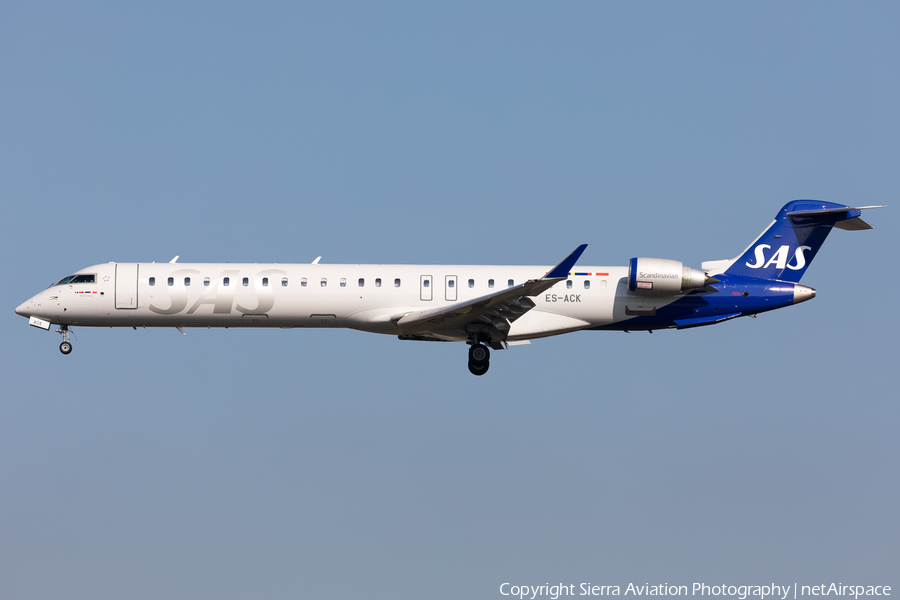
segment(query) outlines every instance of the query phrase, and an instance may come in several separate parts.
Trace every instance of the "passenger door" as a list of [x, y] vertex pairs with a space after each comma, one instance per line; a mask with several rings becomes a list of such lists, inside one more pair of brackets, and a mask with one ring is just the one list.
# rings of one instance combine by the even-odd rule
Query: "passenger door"
[[138, 277], [138, 263], [121, 263], [116, 265], [115, 286], [115, 305], [116, 309], [137, 309]]

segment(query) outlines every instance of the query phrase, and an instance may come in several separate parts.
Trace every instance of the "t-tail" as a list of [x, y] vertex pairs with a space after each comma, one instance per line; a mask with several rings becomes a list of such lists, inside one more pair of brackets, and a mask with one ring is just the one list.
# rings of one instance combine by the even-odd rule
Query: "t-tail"
[[855, 207], [815, 200], [795, 200], [785, 205], [765, 231], [740, 255], [734, 259], [704, 262], [701, 267], [711, 276], [719, 274], [741, 276], [798, 283], [833, 227], [853, 231], [873, 228], [859, 217], [862, 210], [878, 206]]

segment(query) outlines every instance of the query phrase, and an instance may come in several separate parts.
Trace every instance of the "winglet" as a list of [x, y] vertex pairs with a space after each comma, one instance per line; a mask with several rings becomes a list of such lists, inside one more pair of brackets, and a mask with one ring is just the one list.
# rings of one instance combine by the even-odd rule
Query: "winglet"
[[542, 278], [543, 279], [563, 279], [568, 277], [570, 271], [587, 247], [587, 244], [583, 244], [578, 247], [569, 255]]

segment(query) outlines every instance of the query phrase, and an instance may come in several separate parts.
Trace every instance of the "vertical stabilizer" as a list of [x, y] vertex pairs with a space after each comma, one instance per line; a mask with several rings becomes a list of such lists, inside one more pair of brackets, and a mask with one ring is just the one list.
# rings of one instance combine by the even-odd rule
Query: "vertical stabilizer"
[[796, 283], [800, 280], [833, 227], [851, 230], [870, 229], [871, 227], [859, 218], [862, 209], [867, 207], [854, 208], [839, 204], [814, 200], [795, 200], [784, 206], [767, 229], [738, 257], [729, 261], [711, 261], [703, 264], [703, 268], [711, 275], [721, 274], [779, 280]]

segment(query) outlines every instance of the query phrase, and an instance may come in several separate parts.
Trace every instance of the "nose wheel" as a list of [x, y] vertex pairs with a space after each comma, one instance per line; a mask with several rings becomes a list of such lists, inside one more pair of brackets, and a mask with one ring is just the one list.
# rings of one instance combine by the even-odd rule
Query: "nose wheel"
[[489, 367], [490, 352], [488, 347], [480, 343], [475, 343], [470, 346], [468, 357], [468, 368], [471, 373], [477, 376], [483, 375], [488, 371]]
[[67, 355], [71, 353], [73, 349], [73, 345], [69, 340], [70, 331], [67, 325], [63, 325], [55, 331], [63, 335], [63, 340], [59, 347], [60, 351], [63, 355]]

